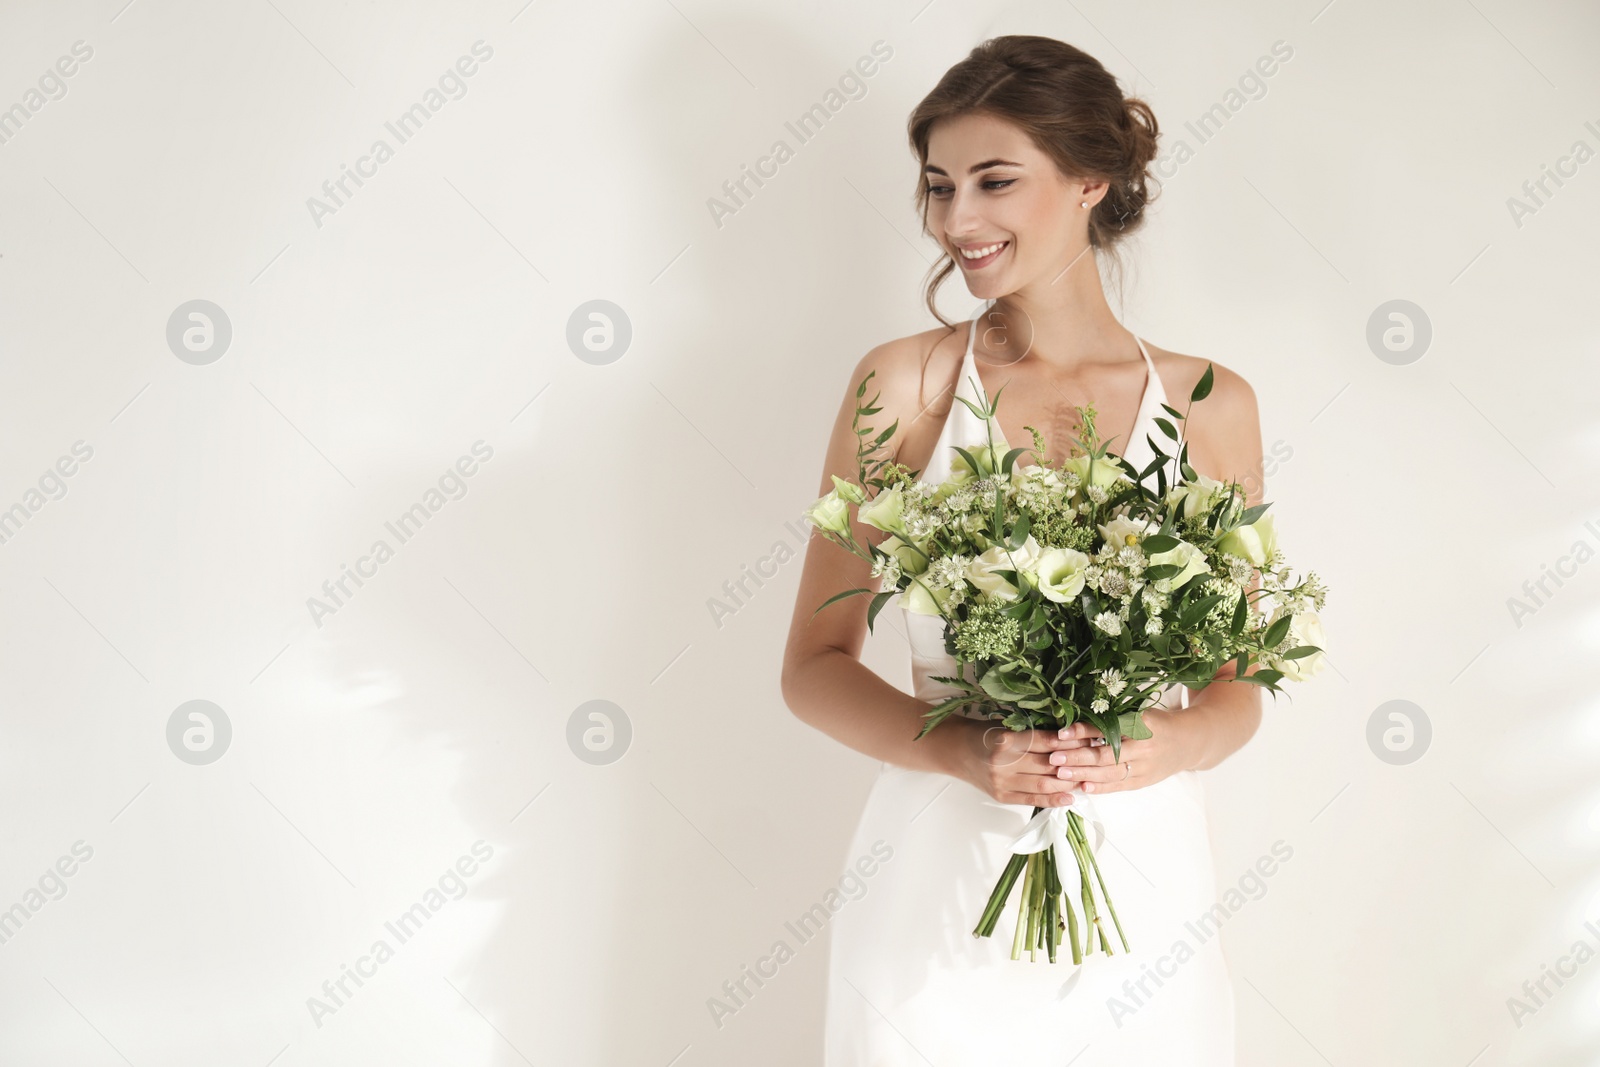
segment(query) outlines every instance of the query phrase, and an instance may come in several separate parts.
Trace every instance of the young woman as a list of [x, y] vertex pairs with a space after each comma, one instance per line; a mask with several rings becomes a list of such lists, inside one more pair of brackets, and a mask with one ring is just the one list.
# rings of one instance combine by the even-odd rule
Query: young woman
[[[942, 643], [942, 618], [904, 613], [915, 693], [908, 695], [860, 663], [868, 597], [850, 598], [813, 617], [817, 605], [844, 588], [881, 588], [865, 561], [818, 538], [807, 553], [784, 662], [784, 699], [799, 718], [885, 765], [872, 787], [848, 857], [876, 857], [867, 892], [832, 915], [825, 1041], [827, 1067], [1028, 1065], [1212, 1067], [1233, 1063], [1233, 992], [1217, 932], [1229, 910], [1218, 902], [1199, 770], [1214, 767], [1250, 739], [1261, 719], [1259, 689], [1227, 682], [1232, 664], [1201, 692], [1174, 687], [1146, 717], [1153, 737], [1123, 742], [1116, 765], [1102, 739], [1080, 725], [1067, 738], [1041, 730], [1014, 732], [974, 717], [953, 716], [918, 742], [923, 713], [949, 690], [931, 677], [956, 673]], [[1004, 386], [998, 429], [1013, 444], [1032, 439], [1025, 426], [1040, 428], [1057, 464], [1080, 429], [1075, 408], [1094, 403], [1097, 427], [1113, 448], [1143, 468], [1162, 402], [1182, 408], [1209, 361], [1156, 348], [1126, 330], [1107, 305], [1098, 260], [1142, 224], [1159, 127], [1145, 102], [1126, 98], [1098, 60], [1058, 40], [1010, 35], [986, 41], [953, 67], [910, 116], [909, 137], [920, 168], [918, 200], [926, 231], [946, 253], [924, 290], [934, 317], [936, 288], [956, 269], [983, 306], [969, 325], [936, 329], [876, 346], [852, 370], [831, 436], [819, 492], [856, 473], [855, 388], [870, 371], [881, 411], [870, 424], [900, 427], [888, 445], [897, 460], [934, 482], [949, 476], [954, 445], [981, 444], [987, 428], [954, 395], [977, 401]], [[989, 939], [970, 933], [1034, 806], [1066, 804], [1091, 794], [1105, 837], [1097, 851], [1132, 950], [1053, 963], [1010, 960], [1014, 904]], [[1254, 391], [1237, 373], [1215, 365], [1212, 395], [1194, 407], [1187, 427], [1191, 465], [1204, 475], [1243, 483], [1255, 504], [1262, 494], [1260, 433]], [[878, 544], [884, 534], [857, 523], [855, 537]]]

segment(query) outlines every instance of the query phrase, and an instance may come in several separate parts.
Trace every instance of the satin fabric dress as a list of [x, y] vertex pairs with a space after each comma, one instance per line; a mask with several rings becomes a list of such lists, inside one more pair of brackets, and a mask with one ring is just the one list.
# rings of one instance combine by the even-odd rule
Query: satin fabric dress
[[[1015, 888], [991, 937], [976, 938], [971, 933], [1032, 812], [1031, 805], [1001, 804], [958, 778], [884, 764], [870, 791], [844, 861], [865, 888], [830, 917], [824, 1067], [1067, 1067], [1230, 1067], [1234, 1062], [1234, 994], [1220, 940], [1221, 925], [1202, 783], [1196, 771], [1181, 772], [1153, 785], [1091, 798], [1099, 839], [1095, 854], [1129, 943], [1127, 954], [1105, 916], [1115, 955], [1094, 954], [1075, 966], [1064, 942], [1057, 963], [1010, 958], [1019, 890]], [[911, 648], [914, 694], [933, 703], [955, 691], [932, 677], [956, 675], [956, 662], [943, 651], [942, 618], [901, 611]], [[954, 400], [922, 480], [940, 482], [950, 475], [954, 445], [977, 446], [988, 441], [984, 422]], [[1154, 422], [1167, 395], [1142, 339], [1148, 377], [1131, 440], [1110, 444], [1141, 470], [1153, 457], [1145, 435], [1162, 441]], [[972, 344], [987, 305], [972, 321], [956, 394], [983, 405]], [[1162, 705], [1182, 708], [1185, 689], [1172, 687]]]

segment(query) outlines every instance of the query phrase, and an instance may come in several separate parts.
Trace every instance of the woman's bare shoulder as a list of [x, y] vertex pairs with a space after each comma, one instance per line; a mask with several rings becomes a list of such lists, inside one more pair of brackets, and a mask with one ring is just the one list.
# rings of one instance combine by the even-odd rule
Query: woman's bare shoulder
[[1195, 407], [1191, 417], [1197, 424], [1203, 419], [1208, 422], [1233, 421], [1246, 414], [1256, 417], [1256, 397], [1253, 387], [1240, 373], [1213, 359], [1169, 351], [1146, 342], [1161, 379], [1168, 404], [1182, 412], [1188, 404], [1188, 399], [1208, 367], [1212, 368], [1213, 382], [1209, 395]]
[[908, 448], [915, 455], [924, 425], [938, 425], [940, 414], [947, 413], [952, 402], [954, 383], [965, 348], [959, 341], [960, 329], [941, 326], [883, 342], [869, 350], [858, 363], [851, 379], [852, 393], [871, 374], [861, 404], [876, 397], [880, 412], [872, 417], [871, 425], [883, 429], [898, 420], [899, 427], [890, 448], [898, 457]]
[[[1258, 471], [1262, 461], [1259, 413], [1256, 392], [1244, 376], [1217, 360], [1164, 350], [1147, 343], [1170, 406], [1181, 412], [1188, 411], [1186, 435], [1190, 445], [1190, 460], [1197, 470], [1212, 476], [1242, 480]], [[1212, 388], [1206, 397], [1191, 406], [1189, 399], [1208, 367], [1212, 370]]]

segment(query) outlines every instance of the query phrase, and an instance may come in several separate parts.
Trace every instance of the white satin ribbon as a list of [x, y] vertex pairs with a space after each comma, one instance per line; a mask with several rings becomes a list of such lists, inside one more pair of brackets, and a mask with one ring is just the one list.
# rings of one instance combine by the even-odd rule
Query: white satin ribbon
[[1053, 845], [1055, 861], [1061, 886], [1068, 892], [1081, 885], [1082, 876], [1078, 870], [1076, 855], [1068, 839], [1068, 814], [1076, 810], [1086, 825], [1086, 841], [1090, 852], [1098, 856], [1105, 839], [1105, 828], [1090, 795], [1074, 793], [1071, 805], [1043, 808], [1033, 816], [1013, 843], [1011, 851], [1016, 854], [1029, 854], [1040, 852]]

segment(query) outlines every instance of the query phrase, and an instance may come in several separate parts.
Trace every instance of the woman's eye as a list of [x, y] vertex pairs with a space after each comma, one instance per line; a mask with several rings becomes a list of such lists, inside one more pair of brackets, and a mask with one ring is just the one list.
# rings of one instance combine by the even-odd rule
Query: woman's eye
[[[1005, 188], [1014, 183], [1016, 179], [996, 179], [982, 182], [984, 188], [990, 190], [996, 190]], [[947, 186], [930, 186], [928, 192], [931, 197], [938, 198], [945, 198], [952, 190]]]

